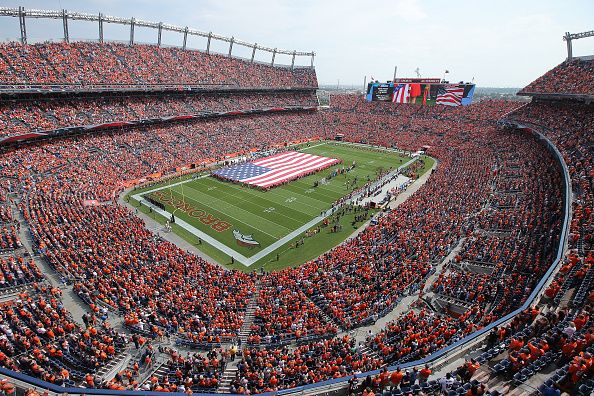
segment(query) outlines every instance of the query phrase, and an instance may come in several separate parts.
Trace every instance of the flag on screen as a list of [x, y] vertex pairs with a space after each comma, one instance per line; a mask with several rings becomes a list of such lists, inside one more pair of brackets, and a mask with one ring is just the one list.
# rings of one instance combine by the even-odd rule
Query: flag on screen
[[464, 88], [454, 86], [450, 87], [439, 86], [437, 93], [436, 104], [446, 105], [451, 106], [460, 106], [464, 92]]
[[407, 103], [409, 96], [410, 92], [409, 88], [409, 84], [398, 84], [394, 89], [394, 93], [393, 95], [392, 102], [399, 103]]
[[279, 154], [249, 162], [233, 166], [226, 167], [213, 172], [213, 175], [222, 179], [230, 180], [260, 187], [265, 189], [293, 180], [329, 167], [341, 162], [341, 160], [304, 153], [292, 151], [288, 151]]

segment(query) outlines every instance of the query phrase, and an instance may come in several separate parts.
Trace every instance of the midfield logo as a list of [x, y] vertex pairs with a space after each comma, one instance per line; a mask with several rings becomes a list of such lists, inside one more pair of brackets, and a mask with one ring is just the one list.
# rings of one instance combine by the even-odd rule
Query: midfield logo
[[260, 243], [255, 240], [254, 240], [252, 235], [246, 235], [242, 234], [239, 230], [233, 230], [233, 234], [236, 240], [238, 245], [248, 247], [255, 247], [260, 245]]

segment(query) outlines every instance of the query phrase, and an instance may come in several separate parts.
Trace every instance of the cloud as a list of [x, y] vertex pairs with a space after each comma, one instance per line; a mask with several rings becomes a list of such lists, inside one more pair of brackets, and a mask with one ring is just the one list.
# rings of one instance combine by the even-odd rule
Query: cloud
[[395, 2], [394, 13], [398, 16], [406, 20], [413, 21], [419, 21], [425, 19], [427, 15], [421, 6], [418, 0], [400, 0]]

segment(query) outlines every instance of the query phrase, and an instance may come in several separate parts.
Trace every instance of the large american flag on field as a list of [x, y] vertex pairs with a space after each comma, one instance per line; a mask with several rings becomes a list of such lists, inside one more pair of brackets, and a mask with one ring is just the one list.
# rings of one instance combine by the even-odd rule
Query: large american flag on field
[[213, 175], [219, 178], [243, 183], [266, 189], [304, 176], [329, 167], [342, 161], [341, 160], [299, 152], [291, 151], [287, 151], [282, 153], [238, 165], [226, 167], [213, 172]]
[[455, 86], [447, 87], [439, 86], [437, 93], [436, 104], [439, 104], [451, 106], [460, 106], [463, 96], [464, 92], [464, 88]]

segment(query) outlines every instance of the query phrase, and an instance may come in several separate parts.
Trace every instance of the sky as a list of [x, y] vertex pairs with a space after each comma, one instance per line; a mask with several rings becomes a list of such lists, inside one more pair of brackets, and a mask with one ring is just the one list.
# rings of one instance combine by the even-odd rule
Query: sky
[[[564, 60], [567, 54], [563, 34], [568, 31], [575, 33], [594, 29], [594, 0], [447, 0], [369, 0], [363, 1], [341, 0], [170, 0], [164, 1], [142, 0], [78, 0], [0, 0], [0, 6], [75, 11], [168, 23], [233, 37], [269, 47], [317, 53], [314, 62], [320, 84], [363, 86], [363, 79], [373, 77], [381, 81], [391, 79], [397, 65], [397, 77], [415, 77], [417, 67], [422, 77], [442, 77], [446, 69], [449, 81], [474, 81], [480, 87], [522, 87]], [[60, 19], [55, 21], [27, 19], [27, 30], [29, 41], [59, 40], [64, 36]], [[72, 21], [69, 25], [70, 39], [97, 39], [97, 23]], [[20, 38], [18, 18], [0, 17], [0, 40], [14, 40]], [[104, 25], [105, 39], [128, 41], [130, 28], [119, 25]], [[594, 37], [574, 41], [574, 55], [594, 55]], [[156, 31], [137, 27], [134, 38], [141, 42], [156, 42]], [[169, 32], [163, 34], [163, 44], [182, 45], [182, 35]], [[188, 46], [204, 50], [206, 39], [189, 37]], [[245, 57], [251, 56], [251, 49], [234, 46], [233, 53]], [[212, 43], [212, 50], [227, 53], [228, 43]], [[262, 52], [255, 57], [262, 61], [270, 61], [271, 54]], [[276, 61], [289, 65], [290, 57], [277, 56]], [[310, 58], [298, 59], [297, 64], [309, 64]]]

